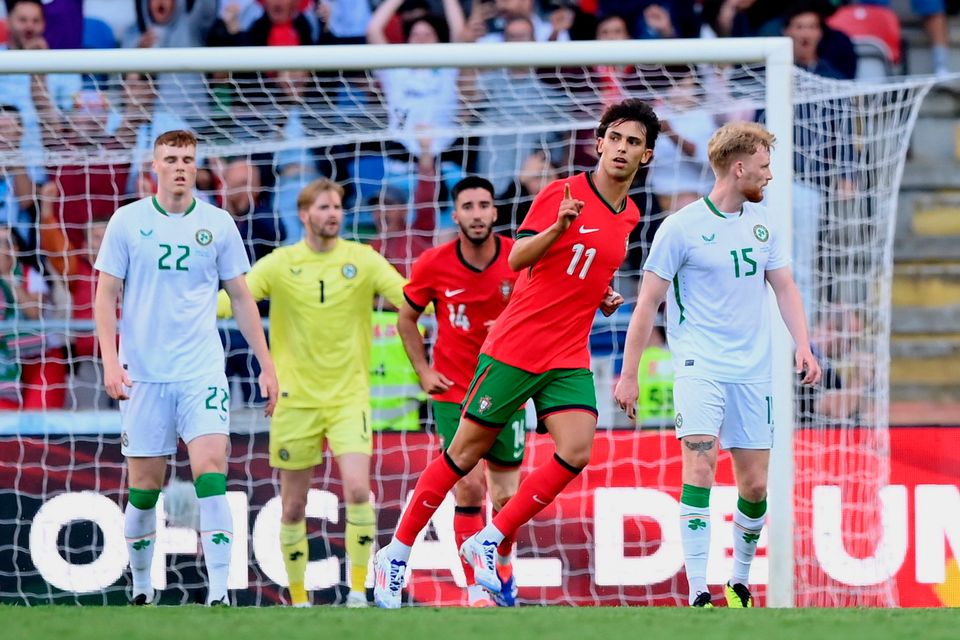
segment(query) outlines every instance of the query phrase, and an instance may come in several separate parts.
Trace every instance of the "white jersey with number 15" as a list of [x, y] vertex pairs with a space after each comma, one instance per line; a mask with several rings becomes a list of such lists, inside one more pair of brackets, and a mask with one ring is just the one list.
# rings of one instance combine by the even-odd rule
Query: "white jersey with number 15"
[[770, 220], [765, 207], [746, 202], [739, 214], [720, 213], [708, 199], [700, 199], [668, 217], [656, 233], [644, 269], [670, 282], [667, 297], [667, 335], [677, 377], [695, 377], [718, 381], [746, 383], [771, 380], [771, 340], [766, 271], [789, 266], [790, 262], [784, 250], [782, 237]]

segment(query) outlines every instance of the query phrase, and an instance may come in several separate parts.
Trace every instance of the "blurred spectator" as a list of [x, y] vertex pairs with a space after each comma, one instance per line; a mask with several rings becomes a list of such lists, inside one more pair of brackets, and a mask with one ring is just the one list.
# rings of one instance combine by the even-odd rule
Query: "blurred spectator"
[[[613, 104], [621, 101], [627, 97], [629, 84], [637, 79], [635, 67], [631, 65], [627, 66], [599, 65], [593, 68], [594, 83], [598, 88], [605, 105]], [[596, 26], [595, 40], [628, 40], [632, 38], [626, 19], [618, 14], [610, 14], [599, 19]]]
[[223, 208], [229, 212], [237, 225], [246, 247], [251, 264], [269, 253], [281, 243], [285, 236], [281, 221], [275, 217], [263, 190], [259, 169], [248, 159], [236, 158], [226, 162], [222, 170], [222, 184], [224, 191]]
[[0, 334], [0, 409], [58, 409], [64, 406], [66, 387], [67, 363], [61, 334], [40, 328], [26, 329], [20, 326], [18, 321], [61, 320], [69, 306], [69, 295], [63, 287], [47, 282], [38, 269], [17, 259], [22, 249], [15, 234], [7, 227], [0, 227], [0, 291], [4, 328]]
[[[122, 40], [123, 46], [144, 48], [201, 47], [206, 43], [208, 33], [217, 17], [217, 0], [136, 0], [136, 21], [128, 30]], [[191, 121], [205, 118], [208, 114], [206, 103], [206, 90], [202, 74], [190, 73], [168, 73], [157, 75], [155, 79], [159, 99], [156, 110], [180, 119], [179, 125], [170, 128], [188, 129]]]
[[50, 49], [79, 49], [83, 48], [84, 29], [77, 26], [84, 24], [83, 0], [43, 0], [43, 10], [46, 26], [44, 34]]
[[[438, 128], [455, 128], [459, 101], [458, 82], [460, 74], [458, 69], [449, 68], [416, 69], [400, 68], [376, 71], [376, 76], [385, 98], [390, 130], [401, 134], [395, 138], [411, 156], [419, 152], [417, 129], [425, 125]], [[423, 15], [404, 25], [405, 42], [412, 44], [433, 44], [450, 41], [450, 34], [462, 31], [463, 13], [458, 0], [444, 0], [445, 19], [430, 15]], [[404, 0], [385, 0], [374, 13], [368, 27], [367, 40], [373, 44], [386, 44], [385, 27]], [[433, 137], [431, 154], [438, 155], [449, 147], [457, 138], [453, 135]]]
[[707, 155], [707, 142], [721, 122], [707, 110], [702, 102], [703, 92], [696, 72], [688, 67], [671, 67], [671, 84], [667, 88], [663, 99], [658, 102], [657, 111], [661, 118], [661, 134], [650, 170], [649, 185], [663, 211], [673, 212], [695, 201], [709, 192], [713, 185], [714, 177]]
[[[43, 154], [43, 145], [38, 118], [31, 94], [31, 76], [27, 74], [0, 74], [0, 99], [3, 103], [16, 107], [19, 112], [23, 133], [21, 144], [24, 154], [39, 157]], [[9, 32], [7, 43], [0, 46], [0, 50], [29, 50], [48, 49], [48, 44], [43, 34], [46, 28], [42, 0], [7, 0], [7, 24]], [[83, 87], [82, 77], [78, 74], [47, 74], [46, 79], [46, 91], [53, 103], [63, 109], [68, 109], [72, 105], [73, 97]], [[43, 167], [30, 164], [26, 167], [34, 183], [42, 183], [44, 179]]]
[[699, 37], [700, 25], [699, 12], [690, 0], [599, 0], [597, 13], [600, 18], [617, 14], [623, 18], [634, 37], [641, 39], [652, 39], [682, 37], [687, 38]]
[[364, 44], [366, 40], [366, 33], [372, 14], [369, 0], [318, 0], [316, 9], [316, 13], [319, 21], [319, 31], [318, 44]]
[[314, 44], [314, 27], [301, 9], [301, 0], [262, 0], [263, 14], [246, 29], [241, 28], [241, 7], [237, 4], [227, 4], [224, 9], [224, 17], [217, 19], [210, 30], [207, 41], [211, 46], [291, 46]]
[[[946, 4], [944, 0], [911, 0], [911, 7], [914, 14], [921, 18], [926, 33], [930, 43], [933, 65], [933, 71], [938, 77], [950, 74], [949, 63], [949, 31], [946, 13]], [[890, 0], [860, 0], [860, 4], [876, 5], [890, 7]]]
[[[55, 210], [55, 205], [62, 197], [55, 183], [51, 182], [40, 188], [39, 245], [40, 253], [53, 273], [60, 276], [67, 285], [72, 299], [71, 316], [75, 319], [92, 320], [97, 275], [93, 267], [109, 220], [103, 218], [94, 219], [86, 226], [84, 243], [78, 245], [71, 244]], [[92, 329], [74, 340], [72, 355], [87, 358], [94, 356], [96, 345]]]
[[439, 216], [436, 205], [441, 199], [438, 193], [440, 182], [438, 178], [436, 158], [430, 152], [431, 140], [423, 136], [420, 141], [421, 147], [417, 167], [418, 179], [414, 192], [414, 219], [412, 224], [408, 224], [409, 208], [408, 199], [403, 192], [388, 185], [371, 198], [369, 203], [373, 208], [373, 217], [377, 235], [371, 242], [371, 246], [388, 260], [405, 277], [409, 276], [410, 268], [417, 257], [432, 246]]
[[866, 408], [866, 398], [874, 383], [871, 374], [875, 367], [872, 356], [863, 350], [861, 342], [864, 326], [862, 314], [857, 310], [838, 302], [822, 308], [821, 316], [811, 331], [811, 346], [823, 369], [822, 383], [815, 387], [801, 387], [798, 398], [800, 419], [806, 423], [818, 420], [831, 422], [861, 419]]
[[27, 240], [28, 245], [34, 244], [29, 240], [33, 232], [33, 216], [31, 211], [33, 203], [34, 183], [24, 167], [23, 157], [21, 149], [23, 130], [18, 109], [11, 105], [0, 104], [0, 224], [16, 230], [20, 237]]
[[[285, 236], [283, 244], [292, 244], [300, 241], [303, 236], [303, 225], [298, 215], [297, 199], [300, 192], [308, 183], [319, 177], [314, 156], [308, 148], [293, 147], [276, 152], [273, 162], [276, 179], [276, 187], [272, 209], [281, 221]], [[310, 109], [306, 102], [311, 88], [311, 76], [307, 71], [280, 71], [276, 78], [276, 100], [282, 109], [285, 119], [280, 138], [287, 140], [295, 140], [307, 137], [303, 119], [306, 111]]]
[[[93, 266], [107, 227], [107, 219], [95, 219], [87, 226], [85, 242], [79, 247], [71, 245], [55, 211], [55, 203], [59, 202], [61, 197], [55, 183], [50, 182], [40, 189], [39, 251], [53, 275], [59, 276], [59, 282], [65, 284], [69, 291], [71, 301], [69, 317], [87, 323], [92, 323], [97, 274]], [[108, 399], [102, 392], [102, 382], [96, 360], [98, 351], [93, 329], [81, 329], [75, 326], [69, 334], [73, 341], [69, 350], [72, 373], [70, 382], [71, 398], [78, 409], [103, 408], [108, 407]]]
[[461, 34], [455, 39], [466, 42], [505, 42], [505, 32], [507, 24], [510, 20], [518, 18], [529, 20], [533, 26], [534, 37], [536, 41], [566, 41], [571, 39], [569, 31], [573, 26], [577, 15], [573, 7], [574, 3], [562, 1], [552, 4], [549, 19], [545, 21], [536, 10], [534, 0], [474, 0], [469, 20], [461, 32], [453, 31]]
[[546, 185], [559, 177], [557, 170], [549, 161], [546, 152], [537, 149], [526, 158], [517, 176], [497, 198], [499, 203], [496, 224], [497, 230], [507, 230], [512, 235], [524, 220], [534, 199]]
[[[566, 138], [560, 133], [522, 133], [523, 122], [535, 123], [542, 122], [544, 115], [552, 111], [569, 109], [569, 103], [563, 95], [541, 82], [533, 69], [518, 67], [481, 71], [471, 87], [468, 79], [475, 76], [469, 71], [463, 71], [463, 94], [469, 99], [472, 109], [481, 112], [483, 121], [495, 125], [509, 125], [517, 128], [520, 133], [493, 134], [485, 137], [480, 141], [477, 156], [477, 169], [479, 174], [489, 179], [498, 193], [504, 191], [515, 177], [530, 154], [537, 149], [545, 150], [552, 155], [562, 156], [560, 149], [566, 142]], [[533, 25], [528, 18], [510, 18], [505, 26], [504, 37], [506, 42], [533, 42]]]
[[[838, 79], [848, 79], [845, 73], [841, 71], [832, 63], [820, 55], [819, 47], [823, 38], [824, 30], [823, 15], [818, 11], [815, 2], [801, 2], [794, 5], [784, 14], [783, 29], [783, 34], [794, 40], [794, 61], [797, 66], [807, 71], [824, 77]], [[854, 52], [852, 63], [855, 76], [856, 58]]]
[[778, 18], [785, 8], [783, 4], [774, 2], [765, 2], [761, 0], [703, 0], [702, 7], [702, 17], [704, 25], [715, 35], [719, 37], [753, 37], [759, 35], [763, 27], [768, 23]]
[[32, 93], [42, 128], [45, 150], [54, 158], [65, 156], [76, 158], [75, 162], [48, 166], [49, 179], [55, 182], [62, 197], [60, 204], [60, 218], [73, 245], [80, 246], [84, 243], [87, 225], [95, 218], [109, 217], [125, 201], [130, 165], [127, 159], [110, 161], [98, 157], [103, 150], [131, 150], [135, 144], [138, 130], [149, 118], [148, 104], [140, 104], [126, 99], [119, 109], [123, 115], [119, 126], [112, 132], [108, 130], [109, 103], [105, 94], [92, 90], [82, 90], [75, 95], [73, 109], [64, 112], [52, 103], [46, 89], [45, 77], [41, 74], [34, 74], [32, 85]]
[[843, 79], [853, 79], [856, 74], [857, 55], [852, 42], [846, 34], [828, 27], [824, 21], [836, 8], [836, 3], [829, 0], [796, 0], [783, 4], [753, 0], [706, 0], [703, 9], [703, 23], [710, 28], [706, 34], [727, 37], [779, 36], [784, 34], [788, 19], [800, 14], [813, 13], [818, 14], [820, 34], [816, 49], [818, 58], [822, 59], [832, 67], [834, 75], [828, 76]]
[[[251, 263], [260, 259], [282, 243], [284, 234], [281, 221], [275, 217], [262, 189], [260, 171], [249, 159], [237, 158], [226, 161], [220, 169], [223, 192], [223, 208], [231, 214], [243, 239]], [[232, 380], [238, 381], [244, 403], [263, 403], [256, 381], [260, 372], [259, 365], [253, 357], [248, 344], [239, 330], [231, 329], [223, 332], [226, 357], [226, 375]], [[266, 315], [268, 308], [265, 302], [261, 306], [261, 315]]]

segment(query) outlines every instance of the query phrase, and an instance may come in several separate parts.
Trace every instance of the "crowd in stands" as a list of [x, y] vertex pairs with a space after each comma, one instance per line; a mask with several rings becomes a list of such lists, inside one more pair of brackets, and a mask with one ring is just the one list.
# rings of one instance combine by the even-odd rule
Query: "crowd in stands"
[[[43, 332], [37, 345], [11, 327], [15, 318], [90, 321], [95, 277], [92, 265], [108, 218], [121, 205], [154, 192], [148, 160], [152, 141], [161, 131], [205, 125], [214, 137], [222, 121], [244, 125], [245, 106], [260, 104], [277, 108], [273, 141], [296, 141], [316, 133], [315, 102], [328, 78], [301, 70], [256, 76], [239, 74], [126, 74], [119, 83], [94, 74], [0, 75], [0, 285], [4, 298], [4, 331], [0, 338], [0, 406], [53, 409], [83, 405], [64, 383], [68, 375], [97, 387], [97, 374], [89, 359], [97, 350], [90, 328]], [[449, 213], [449, 187], [468, 172], [490, 177], [498, 192], [498, 228], [508, 233], [520, 223], [540, 189], [571, 166], [589, 167], [595, 159], [594, 134], [531, 131], [496, 133], [467, 141], [451, 133], [427, 135], [425, 129], [450, 132], [472, 112], [482, 112], [486, 122], [543, 122], [551, 109], [562, 109], [565, 89], [533, 69], [471, 70], [443, 69], [381, 69], [368, 83], [340, 84], [331, 98], [345, 121], [379, 101], [392, 139], [329, 150], [282, 144], [276, 151], [217, 158], [200, 150], [197, 192], [233, 215], [253, 262], [280, 245], [300, 241], [303, 231], [297, 216], [297, 193], [321, 174], [348, 183], [349, 202], [356, 212], [352, 231], [370, 242], [405, 274], [422, 251], [456, 234]], [[226, 0], [7, 0], [0, 30], [2, 50], [331, 45], [461, 42], [498, 43], [783, 35], [793, 38], [797, 66], [828, 78], [853, 79], [858, 73], [856, 42], [829, 19], [843, 1], [815, 0], [779, 3], [755, 0]], [[713, 179], [706, 158], [706, 140], [723, 119], [697, 110], [698, 88], [712, 81], [687, 67], [670, 72], [662, 104], [682, 114], [667, 118], [657, 153], [671, 169], [656, 164], [641, 176], [649, 188], [637, 191], [641, 209], [651, 214], [672, 212], [702, 195]], [[633, 67], [600, 66], [586, 71], [585, 86], [597, 87], [607, 103], [622, 98], [645, 72]], [[931, 33], [938, 73], [946, 71], [946, 57], [936, 53], [945, 19], [943, 0], [918, 0], [913, 4]], [[241, 346], [227, 368], [249, 378], [249, 359]], [[207, 100], [197, 99], [196, 86], [205, 88]], [[257, 399], [252, 386], [243, 393], [246, 400]], [[230, 332], [231, 347], [237, 347], [238, 332]]]

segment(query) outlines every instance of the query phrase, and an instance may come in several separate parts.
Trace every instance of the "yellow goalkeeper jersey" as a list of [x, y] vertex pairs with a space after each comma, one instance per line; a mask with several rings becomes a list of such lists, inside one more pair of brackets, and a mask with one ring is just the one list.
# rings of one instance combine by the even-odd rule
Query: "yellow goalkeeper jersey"
[[[255, 263], [245, 278], [255, 300], [270, 299], [270, 349], [275, 362], [280, 388], [280, 402], [291, 407], [317, 407], [369, 402], [369, 370], [372, 336], [371, 318], [375, 297], [381, 295], [398, 308], [403, 300], [402, 289], [406, 281], [384, 258], [367, 245], [340, 239], [333, 250], [325, 253], [315, 252], [303, 241], [294, 245], [278, 248]], [[218, 317], [231, 316], [230, 303], [225, 291], [220, 291], [218, 301]]]

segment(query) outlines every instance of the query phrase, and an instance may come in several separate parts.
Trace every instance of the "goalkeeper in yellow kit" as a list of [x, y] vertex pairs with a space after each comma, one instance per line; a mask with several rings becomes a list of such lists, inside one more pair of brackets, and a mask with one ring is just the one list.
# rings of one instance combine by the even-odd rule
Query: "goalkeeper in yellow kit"
[[[308, 560], [305, 507], [315, 465], [322, 463], [324, 439], [328, 442], [342, 477], [346, 507], [346, 551], [352, 565], [347, 606], [367, 606], [364, 584], [371, 549], [376, 535], [376, 518], [370, 499], [370, 459], [372, 451], [369, 392], [369, 367], [372, 336], [371, 319], [374, 298], [381, 295], [397, 307], [403, 302], [404, 279], [384, 258], [367, 245], [339, 238], [343, 215], [343, 187], [325, 177], [309, 183], [298, 196], [299, 217], [304, 226], [304, 241], [277, 249], [255, 263], [245, 278], [255, 300], [270, 299], [270, 345], [280, 385], [280, 395], [270, 428], [270, 465], [279, 470], [282, 508], [280, 542], [288, 577], [291, 603], [295, 606], [310, 606], [303, 580]], [[223, 318], [230, 314], [229, 300], [221, 291], [217, 313]]]

